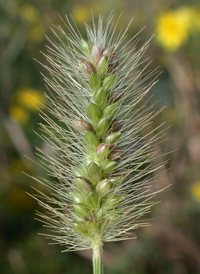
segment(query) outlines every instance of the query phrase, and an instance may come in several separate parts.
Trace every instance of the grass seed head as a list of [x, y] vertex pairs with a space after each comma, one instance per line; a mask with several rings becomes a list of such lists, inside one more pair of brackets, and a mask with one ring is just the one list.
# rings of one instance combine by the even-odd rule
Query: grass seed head
[[38, 151], [40, 161], [53, 179], [40, 179], [49, 191], [49, 196], [38, 191], [35, 198], [46, 212], [38, 213], [39, 217], [52, 232], [47, 236], [62, 245], [66, 245], [66, 251], [86, 249], [91, 247], [97, 242], [118, 241], [135, 237], [131, 230], [147, 224], [139, 219], [149, 211], [153, 204], [151, 200], [157, 191], [152, 186], [156, 178], [154, 172], [161, 167], [163, 163], [157, 163], [156, 147], [161, 135], [151, 128], [152, 119], [156, 116], [156, 112], [145, 101], [146, 95], [155, 82], [157, 71], [144, 72], [146, 68], [140, 70], [141, 58], [148, 47], [149, 41], [137, 49], [136, 47], [137, 41], [132, 38], [127, 42], [126, 37], [128, 28], [118, 35], [111, 15], [104, 26], [101, 15], [97, 24], [92, 20], [92, 26], [86, 24], [87, 40], [83, 39], [76, 26], [73, 27], [69, 19], [63, 20], [67, 29], [67, 33], [59, 26], [52, 29], [57, 41], [51, 38], [47, 38], [51, 46], [48, 46], [48, 54], [44, 54], [50, 66], [44, 66], [51, 76], [44, 76], [45, 81], [55, 95], [46, 95], [46, 111], [42, 112], [45, 123], [41, 126], [42, 132], [41, 137], [51, 148], [51, 154], [41, 150]]

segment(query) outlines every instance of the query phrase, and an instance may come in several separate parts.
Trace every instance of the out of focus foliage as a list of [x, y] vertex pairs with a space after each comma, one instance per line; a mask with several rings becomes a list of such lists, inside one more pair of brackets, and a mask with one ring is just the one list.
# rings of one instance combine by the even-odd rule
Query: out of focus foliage
[[169, 0], [154, 0], [150, 1], [142, 0], [105, 0], [97, 1], [45, 0], [41, 1], [37, 0], [0, 0], [0, 72], [0, 126], [1, 130], [0, 141], [0, 252], [0, 274], [40, 274], [88, 273], [92, 272], [90, 252], [76, 253], [61, 253], [62, 247], [48, 245], [48, 241], [36, 234], [44, 232], [41, 224], [34, 220], [35, 211], [38, 207], [35, 201], [25, 193], [31, 191], [31, 186], [45, 190], [30, 178], [24, 175], [21, 171], [32, 176], [39, 175], [46, 176], [45, 171], [35, 164], [34, 146], [39, 146], [45, 149], [49, 149], [34, 132], [41, 121], [38, 110], [43, 110], [43, 94], [46, 90], [42, 77], [39, 72], [45, 73], [44, 68], [38, 63], [33, 58], [45, 63], [45, 59], [39, 50], [45, 52], [45, 34], [52, 36], [49, 26], [54, 25], [64, 25], [58, 14], [63, 18], [71, 13], [81, 31], [84, 32], [83, 20], [88, 24], [92, 9], [95, 16], [101, 13], [107, 18], [112, 9], [116, 20], [123, 9], [118, 28], [126, 26], [131, 17], [136, 16], [129, 30], [129, 37], [133, 36], [145, 26], [144, 30], [138, 35], [141, 39], [139, 45], [146, 41], [155, 33], [148, 51], [144, 59], [149, 56], [154, 60], [149, 66], [150, 70], [160, 65], [162, 72], [159, 81], [151, 91], [156, 94], [150, 101], [158, 101], [155, 109], [165, 105], [168, 107], [156, 118], [155, 127], [164, 121], [169, 127], [166, 131], [166, 141], [159, 145], [160, 153], [164, 153], [164, 159], [168, 160], [162, 174], [158, 176], [158, 184], [171, 185], [164, 193], [159, 194], [159, 199], [163, 201], [157, 205], [148, 217], [152, 219], [152, 226], [138, 231], [138, 240], [119, 243], [113, 243], [105, 245], [105, 260], [106, 273], [115, 274], [131, 273], [144, 274], [200, 274], [200, 74], [200, 56], [199, 52], [200, 38], [200, 8], [199, 1]]

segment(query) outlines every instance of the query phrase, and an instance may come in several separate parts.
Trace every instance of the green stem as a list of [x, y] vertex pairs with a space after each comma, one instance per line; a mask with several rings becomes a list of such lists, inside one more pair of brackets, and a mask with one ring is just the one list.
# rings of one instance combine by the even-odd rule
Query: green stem
[[93, 274], [103, 274], [103, 252], [102, 245], [103, 244], [99, 243], [93, 246]]

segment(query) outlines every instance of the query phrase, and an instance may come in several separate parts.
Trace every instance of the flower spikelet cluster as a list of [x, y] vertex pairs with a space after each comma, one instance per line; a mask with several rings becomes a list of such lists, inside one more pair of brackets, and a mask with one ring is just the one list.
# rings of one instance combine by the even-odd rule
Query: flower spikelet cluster
[[139, 218], [148, 212], [153, 204], [150, 200], [155, 194], [156, 190], [151, 187], [156, 179], [153, 172], [159, 169], [162, 163], [157, 163], [156, 146], [160, 135], [155, 133], [151, 126], [152, 120], [157, 114], [145, 101], [145, 97], [152, 85], [154, 85], [157, 72], [140, 70], [141, 58], [148, 46], [148, 41], [137, 50], [137, 37], [127, 41], [126, 36], [128, 28], [116, 35], [117, 25], [113, 25], [112, 16], [110, 16], [104, 28], [101, 15], [97, 25], [92, 20], [92, 27], [86, 24], [87, 40], [83, 39], [76, 26], [72, 27], [71, 21], [66, 17], [67, 35], [60, 26], [52, 28], [57, 41], [51, 38], [47, 38], [51, 46], [45, 55], [50, 67], [44, 66], [49, 72], [50, 76], [43, 76], [52, 92], [45, 95], [47, 113], [43, 112], [45, 123], [41, 125], [42, 132], [41, 136], [51, 148], [52, 154], [38, 149], [41, 164], [47, 169], [49, 176], [55, 178], [50, 180], [45, 179], [40, 181], [49, 191], [49, 195], [38, 192], [34, 197], [46, 211], [38, 214], [46, 226], [53, 232], [46, 235], [61, 245], [66, 245], [66, 251], [91, 248], [97, 243], [123, 240], [135, 237], [131, 230], [147, 224]]

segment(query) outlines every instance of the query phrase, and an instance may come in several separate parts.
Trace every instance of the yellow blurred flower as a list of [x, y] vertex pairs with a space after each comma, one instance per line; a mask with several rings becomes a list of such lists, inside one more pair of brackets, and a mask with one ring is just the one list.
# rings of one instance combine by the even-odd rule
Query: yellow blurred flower
[[198, 181], [193, 184], [191, 189], [192, 195], [193, 196], [195, 200], [200, 201], [200, 181]]
[[20, 11], [21, 18], [25, 20], [26, 21], [31, 24], [38, 23], [40, 20], [40, 15], [39, 10], [33, 5], [29, 4], [25, 4], [21, 6]]
[[30, 39], [35, 42], [40, 42], [44, 40], [44, 39], [45, 32], [43, 26], [39, 24], [36, 25], [30, 28]]
[[25, 124], [29, 119], [29, 114], [25, 109], [20, 106], [12, 106], [10, 109], [10, 117], [14, 120], [22, 124]]
[[156, 24], [156, 37], [159, 43], [165, 48], [170, 51], [172, 51], [176, 50], [188, 39], [189, 31], [191, 25], [193, 14], [193, 9], [192, 9], [185, 7], [180, 8], [180, 9], [173, 11], [172, 10], [167, 12], [162, 13], [157, 19]]
[[89, 9], [81, 5], [77, 5], [73, 10], [72, 14], [74, 18], [77, 23], [83, 23], [83, 21], [87, 22], [89, 21], [90, 11]]
[[37, 108], [41, 108], [43, 103], [44, 103], [44, 98], [41, 92], [38, 91], [34, 89], [28, 88], [27, 89], [23, 89], [18, 91], [18, 93], [17, 98], [19, 103], [25, 106], [34, 111], [37, 111]]

